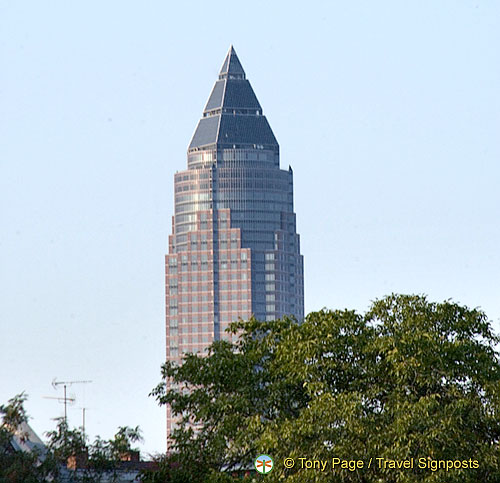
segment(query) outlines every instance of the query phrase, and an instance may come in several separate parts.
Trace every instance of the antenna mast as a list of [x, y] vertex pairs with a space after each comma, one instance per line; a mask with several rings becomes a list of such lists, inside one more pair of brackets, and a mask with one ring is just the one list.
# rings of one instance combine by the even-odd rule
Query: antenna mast
[[56, 391], [58, 386], [63, 385], [64, 393], [63, 399], [61, 398], [64, 402], [64, 420], [67, 425], [67, 401], [74, 401], [75, 398], [67, 397], [67, 386], [70, 386], [74, 384], [87, 384], [93, 382], [89, 380], [62, 381], [57, 381], [55, 377], [52, 382], [52, 386]]

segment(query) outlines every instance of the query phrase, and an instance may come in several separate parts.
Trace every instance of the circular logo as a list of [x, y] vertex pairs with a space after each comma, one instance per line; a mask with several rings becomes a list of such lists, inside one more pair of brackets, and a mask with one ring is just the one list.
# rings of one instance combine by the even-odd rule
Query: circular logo
[[263, 454], [261, 454], [255, 459], [254, 464], [255, 468], [257, 472], [263, 474], [267, 474], [271, 472], [273, 468], [274, 464], [273, 460], [270, 456]]

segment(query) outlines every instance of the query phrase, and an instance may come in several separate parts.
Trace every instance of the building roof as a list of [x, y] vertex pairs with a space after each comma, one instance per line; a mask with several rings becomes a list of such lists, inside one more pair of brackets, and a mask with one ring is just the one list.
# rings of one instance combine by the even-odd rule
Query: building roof
[[219, 79], [223, 78], [223, 77], [228, 75], [233, 76], [237, 76], [235, 77], [241, 76], [245, 77], [245, 73], [243, 68], [238, 58], [233, 46], [231, 45], [220, 72], [219, 75]]
[[219, 77], [214, 86], [189, 146], [189, 151], [216, 146], [223, 148], [236, 146], [241, 147], [253, 147], [257, 145], [278, 148], [278, 143], [267, 120], [264, 115], [261, 107], [235, 51], [232, 45], [226, 56], [219, 74]]
[[36, 453], [39, 458], [43, 459], [47, 451], [46, 447], [42, 441], [27, 422], [22, 422], [13, 434], [10, 442], [14, 451], [20, 451], [30, 453]]

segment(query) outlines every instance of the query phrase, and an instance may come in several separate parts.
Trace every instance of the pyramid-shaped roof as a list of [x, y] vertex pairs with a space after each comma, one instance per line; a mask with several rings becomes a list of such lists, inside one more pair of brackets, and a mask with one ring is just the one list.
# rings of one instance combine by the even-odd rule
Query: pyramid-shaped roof
[[259, 102], [249, 82], [246, 78], [245, 72], [232, 45], [223, 63], [218, 79], [213, 88], [189, 147], [189, 151], [206, 148], [212, 148], [214, 144], [220, 147], [252, 147], [256, 145], [278, 148], [278, 144], [263, 112]]
[[219, 75], [219, 79], [223, 78], [223, 76], [232, 76], [245, 78], [245, 73], [243, 68], [238, 58], [233, 46], [231, 45], [220, 72]]

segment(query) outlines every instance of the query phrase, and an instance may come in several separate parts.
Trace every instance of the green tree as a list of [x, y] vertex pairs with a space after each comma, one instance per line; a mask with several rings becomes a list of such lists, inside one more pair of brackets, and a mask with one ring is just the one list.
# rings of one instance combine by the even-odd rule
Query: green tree
[[[422, 296], [393, 295], [376, 301], [364, 316], [353, 311], [321, 311], [310, 314], [301, 325], [290, 321], [238, 323], [232, 329], [242, 333], [236, 345], [220, 342], [213, 344], [207, 357], [188, 355], [181, 367], [165, 364], [162, 374], [172, 385], [161, 384], [153, 392], [161, 404], [169, 404], [182, 421], [174, 435], [179, 471], [191, 473], [184, 481], [207, 481], [208, 474], [250, 467], [254, 457], [262, 452], [274, 456], [275, 468], [266, 481], [319, 482], [325, 481], [366, 482], [457, 482], [500, 481], [498, 440], [500, 436], [500, 363], [496, 346], [498, 342], [484, 313], [450, 302], [432, 303]], [[366, 466], [372, 457], [372, 466], [354, 471], [328, 471], [301, 470], [299, 458], [330, 460], [333, 456], [348, 460], [362, 460]], [[448, 461], [477, 461], [478, 468], [431, 469], [418, 467], [418, 458]], [[414, 468], [401, 470], [380, 466], [377, 458], [401, 461], [414, 459]], [[284, 469], [283, 462], [289, 456], [297, 462], [292, 469]]]
[[58, 418], [56, 429], [46, 433], [48, 440], [48, 448], [57, 461], [64, 463], [72, 456], [83, 454], [88, 452], [87, 444], [85, 436], [80, 429], [70, 429], [65, 418]]
[[37, 448], [30, 452], [26, 451], [16, 451], [12, 443], [15, 437], [19, 442], [26, 442], [28, 435], [25, 430], [28, 417], [24, 406], [27, 396], [23, 392], [9, 400], [7, 404], [0, 406], [0, 414], [2, 421], [0, 427], [0, 483], [32, 483], [43, 482], [56, 477], [58, 473], [55, 459], [49, 454]]
[[72, 481], [77, 482], [96, 483], [100, 481], [118, 481], [119, 477], [118, 469], [119, 463], [128, 453], [136, 451], [132, 444], [142, 440], [139, 427], [120, 427], [114, 437], [109, 440], [104, 440], [99, 437], [90, 445], [80, 429], [70, 429], [63, 418], [59, 419], [55, 430], [47, 433], [48, 443], [45, 448], [35, 448], [31, 451], [17, 450], [12, 442], [14, 438], [19, 442], [28, 442], [28, 435], [25, 424], [28, 420], [28, 416], [24, 407], [27, 397], [23, 392], [8, 401], [7, 405], [0, 405], [0, 414], [2, 421], [0, 428], [0, 483], [34, 483], [51, 481], [58, 482], [62, 477], [62, 467], [66, 465], [69, 457], [82, 456], [86, 463], [85, 468], [77, 474], [72, 475]]
[[69, 458], [74, 457], [85, 463], [81, 468], [79, 477], [74, 476], [75, 481], [93, 482], [106, 481], [113, 481], [117, 479], [120, 462], [125, 459], [130, 453], [138, 451], [131, 445], [142, 440], [141, 432], [139, 427], [131, 428], [126, 426], [120, 427], [114, 437], [109, 440], [104, 440], [97, 435], [93, 443], [88, 443], [82, 430], [69, 428], [64, 418], [60, 418], [55, 430], [47, 433], [48, 440], [48, 447], [55, 460], [64, 465], [68, 462]]
[[132, 428], [125, 426], [119, 428], [117, 432], [111, 440], [103, 440], [98, 437], [95, 440], [88, 448], [89, 458], [89, 467], [98, 470], [111, 470], [116, 471], [119, 462], [126, 459], [130, 453], [137, 452], [137, 448], [133, 448], [133, 444], [143, 440], [139, 426]]
[[273, 352], [282, 336], [295, 322], [286, 318], [280, 322], [264, 323], [253, 320], [233, 324], [232, 331], [242, 335], [234, 345], [224, 341], [215, 342], [205, 357], [187, 354], [181, 367], [168, 362], [162, 368], [163, 377], [170, 382], [168, 386], [164, 381], [151, 392], [163, 404], [169, 404], [179, 419], [178, 427], [174, 432], [174, 441], [175, 454], [163, 464], [173, 469], [169, 474], [173, 481], [205, 482], [209, 476], [216, 482], [214, 475], [223, 470], [228, 473], [243, 471], [250, 467], [256, 453], [261, 420], [270, 421], [280, 418], [293, 417], [298, 414], [298, 401], [302, 401], [304, 392], [301, 384], [291, 384], [285, 380], [279, 379], [269, 366], [273, 360]]

